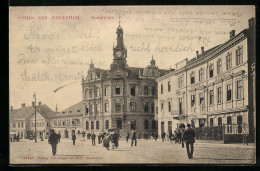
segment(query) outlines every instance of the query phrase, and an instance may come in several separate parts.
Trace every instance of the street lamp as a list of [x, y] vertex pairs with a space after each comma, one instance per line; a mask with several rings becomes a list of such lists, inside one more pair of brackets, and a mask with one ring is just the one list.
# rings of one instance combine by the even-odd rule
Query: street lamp
[[35, 100], [35, 106], [34, 104], [35, 110], [35, 143], [37, 143], [37, 139], [36, 130], [36, 94], [37, 93], [33, 92], [33, 96]]

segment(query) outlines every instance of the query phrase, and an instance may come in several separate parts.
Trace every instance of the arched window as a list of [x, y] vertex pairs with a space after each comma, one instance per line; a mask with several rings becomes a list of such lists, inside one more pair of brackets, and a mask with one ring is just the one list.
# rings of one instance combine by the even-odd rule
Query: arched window
[[117, 124], [117, 129], [122, 129], [122, 122], [121, 118], [117, 118], [116, 122]]
[[109, 120], [106, 120], [105, 123], [105, 129], [109, 129]]
[[135, 130], [136, 128], [136, 120], [132, 120], [130, 126], [131, 124], [131, 129]]
[[99, 121], [96, 121], [96, 130], [100, 129], [99, 128]]
[[149, 125], [148, 126], [148, 121], [147, 118], [144, 122], [144, 129], [148, 129]]
[[152, 123], [152, 129], [155, 130], [156, 128], [156, 122], [153, 118]]
[[86, 121], [86, 130], [90, 129], [89, 128], [89, 123], [90, 122]]
[[91, 130], [95, 129], [94, 128], [94, 121], [91, 121]]

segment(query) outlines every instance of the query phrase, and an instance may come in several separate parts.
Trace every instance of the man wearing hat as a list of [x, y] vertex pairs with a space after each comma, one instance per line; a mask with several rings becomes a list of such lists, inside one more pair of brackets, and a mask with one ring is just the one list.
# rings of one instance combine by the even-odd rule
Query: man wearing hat
[[194, 158], [193, 157], [194, 146], [193, 146], [195, 142], [195, 133], [193, 129], [191, 129], [191, 125], [189, 124], [187, 124], [187, 128], [184, 132], [183, 137], [184, 141], [186, 141], [186, 147], [189, 160], [190, 159]]
[[52, 128], [51, 133], [49, 137], [49, 141], [48, 139], [49, 145], [50, 143], [52, 147], [52, 151], [53, 155], [56, 155], [56, 149], [58, 142], [58, 135], [54, 132], [54, 128], [53, 130]]

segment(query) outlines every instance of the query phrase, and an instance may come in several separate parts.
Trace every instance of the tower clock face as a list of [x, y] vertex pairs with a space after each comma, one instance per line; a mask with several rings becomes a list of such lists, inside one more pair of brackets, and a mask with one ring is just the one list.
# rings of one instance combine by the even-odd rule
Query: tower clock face
[[121, 57], [122, 56], [122, 52], [121, 51], [117, 51], [116, 54], [117, 57]]

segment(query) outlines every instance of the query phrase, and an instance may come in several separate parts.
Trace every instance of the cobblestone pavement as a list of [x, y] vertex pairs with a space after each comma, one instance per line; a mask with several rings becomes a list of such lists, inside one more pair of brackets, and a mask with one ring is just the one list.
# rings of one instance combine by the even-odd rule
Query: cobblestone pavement
[[11, 164], [27, 164], [25, 163], [39, 164], [47, 163], [54, 164], [62, 163], [75, 164], [93, 164], [101, 163], [105, 164], [110, 163], [116, 164], [117, 163], [143, 163], [150, 164], [154, 163], [159, 164], [251, 164], [255, 163], [255, 144], [249, 144], [248, 146], [241, 144], [229, 144], [211, 143], [207, 143], [197, 140], [194, 146], [194, 159], [188, 159], [186, 152], [186, 148], [181, 148], [181, 144], [177, 144], [169, 142], [163, 142], [160, 140], [155, 141], [153, 140], [137, 140], [137, 146], [131, 147], [130, 141], [127, 143], [124, 139], [120, 140], [119, 145], [117, 149], [107, 151], [101, 143], [94, 146], [91, 145], [91, 140], [81, 141], [77, 139], [75, 147], [72, 143], [72, 140], [68, 139], [61, 139], [61, 141], [58, 145], [57, 154], [56, 156], [52, 156], [50, 143], [49, 145], [47, 141], [39, 141], [36, 143], [32, 140], [22, 140], [19, 142], [10, 142], [10, 160]]

